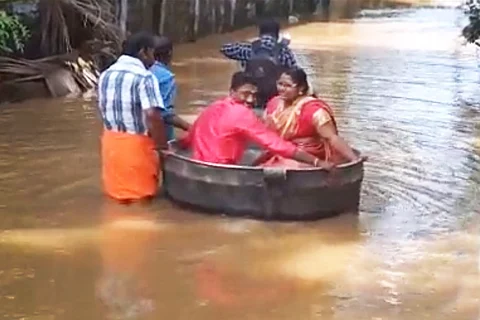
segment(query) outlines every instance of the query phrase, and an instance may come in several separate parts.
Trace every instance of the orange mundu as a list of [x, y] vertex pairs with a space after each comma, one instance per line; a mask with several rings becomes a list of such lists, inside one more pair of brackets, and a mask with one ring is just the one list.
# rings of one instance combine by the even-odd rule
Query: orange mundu
[[102, 176], [104, 191], [111, 198], [122, 201], [127, 200], [139, 200], [145, 198], [154, 196], [157, 191], [160, 160], [155, 148], [154, 140], [147, 136], [104, 130], [101, 141], [102, 169]]

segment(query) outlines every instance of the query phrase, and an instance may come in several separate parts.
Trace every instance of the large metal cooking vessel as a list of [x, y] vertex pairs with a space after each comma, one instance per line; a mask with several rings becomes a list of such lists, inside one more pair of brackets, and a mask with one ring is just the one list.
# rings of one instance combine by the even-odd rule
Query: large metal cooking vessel
[[300, 169], [264, 168], [248, 166], [261, 153], [257, 147], [248, 148], [240, 165], [222, 165], [203, 162], [190, 159], [188, 150], [180, 150], [174, 140], [170, 144], [171, 150], [164, 153], [163, 170], [163, 185], [168, 197], [176, 203], [186, 205], [194, 209], [233, 216], [248, 216], [259, 219], [272, 220], [311, 220], [324, 218], [344, 212], [358, 209], [363, 175], [363, 161], [349, 163], [339, 166], [334, 174], [330, 174], [323, 169], [313, 168]]

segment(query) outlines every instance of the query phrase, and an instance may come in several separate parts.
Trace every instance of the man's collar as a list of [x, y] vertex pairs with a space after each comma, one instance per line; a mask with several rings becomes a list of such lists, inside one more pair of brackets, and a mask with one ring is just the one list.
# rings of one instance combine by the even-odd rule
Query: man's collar
[[261, 37], [259, 38], [268, 38], [274, 40], [278, 40], [278, 37], [275, 36], [271, 34], [263, 34], [259, 36]]
[[242, 103], [233, 98], [230, 94], [229, 96], [224, 100], [228, 103], [232, 105], [235, 105], [242, 104]]
[[164, 63], [160, 61], [155, 61], [154, 64], [155, 65], [165, 68], [168, 68], [168, 66]]
[[143, 63], [140, 59], [127, 55], [122, 55], [118, 58], [117, 62], [119, 63], [126, 64], [130, 64], [140, 67], [147, 69]]
[[248, 105], [246, 103], [239, 101], [235, 99], [230, 95], [224, 100], [228, 103], [234, 105], [240, 105], [248, 108]]

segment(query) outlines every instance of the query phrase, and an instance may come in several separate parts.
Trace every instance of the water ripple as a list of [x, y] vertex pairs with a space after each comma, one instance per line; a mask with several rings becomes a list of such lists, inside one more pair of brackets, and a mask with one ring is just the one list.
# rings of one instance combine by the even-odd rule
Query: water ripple
[[[165, 232], [152, 249], [147, 243], [151, 236], [138, 232], [114, 235], [106, 240], [125, 239], [119, 246], [105, 243], [87, 253], [76, 252], [74, 244], [88, 243], [88, 235], [99, 231], [74, 233], [60, 226], [98, 223], [101, 204], [99, 146], [99, 125], [93, 103], [64, 100], [32, 101], [0, 108], [0, 196], [1, 228], [22, 228], [16, 240], [26, 251], [9, 251], [4, 245], [0, 250], [1, 314], [13, 314], [12, 310], [24, 310], [21, 317], [30, 318], [42, 310], [66, 309], [71, 318], [104, 319], [91, 297], [94, 285], [104, 275], [123, 266], [143, 268], [127, 274], [139, 277], [139, 292], [150, 291], [160, 307], [154, 317], [213, 319], [220, 317], [231, 319], [415, 319], [474, 319], [478, 314], [480, 284], [478, 278], [478, 238], [480, 203], [480, 79], [478, 53], [474, 47], [462, 45], [457, 36], [465, 19], [462, 12], [450, 8], [367, 11], [352, 23], [313, 23], [292, 27], [290, 31], [300, 64], [305, 67], [316, 90], [334, 108], [342, 136], [371, 159], [366, 165], [359, 213], [313, 223], [281, 224], [218, 219], [184, 212], [161, 200], [148, 213], [173, 222], [171, 233]], [[228, 91], [228, 78], [237, 66], [218, 55], [218, 46], [226, 39], [220, 36], [176, 49], [180, 57], [174, 66], [179, 83], [178, 111], [198, 113], [204, 105]], [[220, 277], [232, 282], [231, 293], [252, 292], [255, 298], [245, 294], [247, 303], [241, 308], [217, 307], [198, 294], [198, 265], [211, 259], [220, 262]], [[56, 225], [72, 251], [44, 256], [33, 250], [41, 239], [46, 251], [60, 238], [41, 229], [30, 233], [28, 228]], [[263, 287], [279, 288], [279, 295], [286, 294], [286, 299], [264, 304], [256, 290]], [[18, 273], [1, 270], [37, 271], [32, 279], [13, 282], [7, 277]], [[215, 265], [207, 272], [205, 290], [216, 293]], [[142, 252], [149, 258], [148, 263], [134, 263]], [[32, 299], [21, 299], [26, 292], [41, 292]]]

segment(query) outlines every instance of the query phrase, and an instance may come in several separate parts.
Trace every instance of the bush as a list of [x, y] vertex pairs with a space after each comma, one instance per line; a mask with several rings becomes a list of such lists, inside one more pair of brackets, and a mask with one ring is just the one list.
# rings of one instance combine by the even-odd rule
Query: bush
[[466, 13], [469, 19], [469, 23], [462, 31], [463, 36], [468, 42], [472, 43], [480, 38], [480, 5], [479, 0], [467, 0], [466, 7]]
[[12, 15], [8, 15], [5, 11], [0, 10], [0, 53], [6, 54], [10, 54], [23, 53], [24, 47], [26, 42], [30, 36], [30, 33], [27, 27], [19, 20], [17, 16]]

